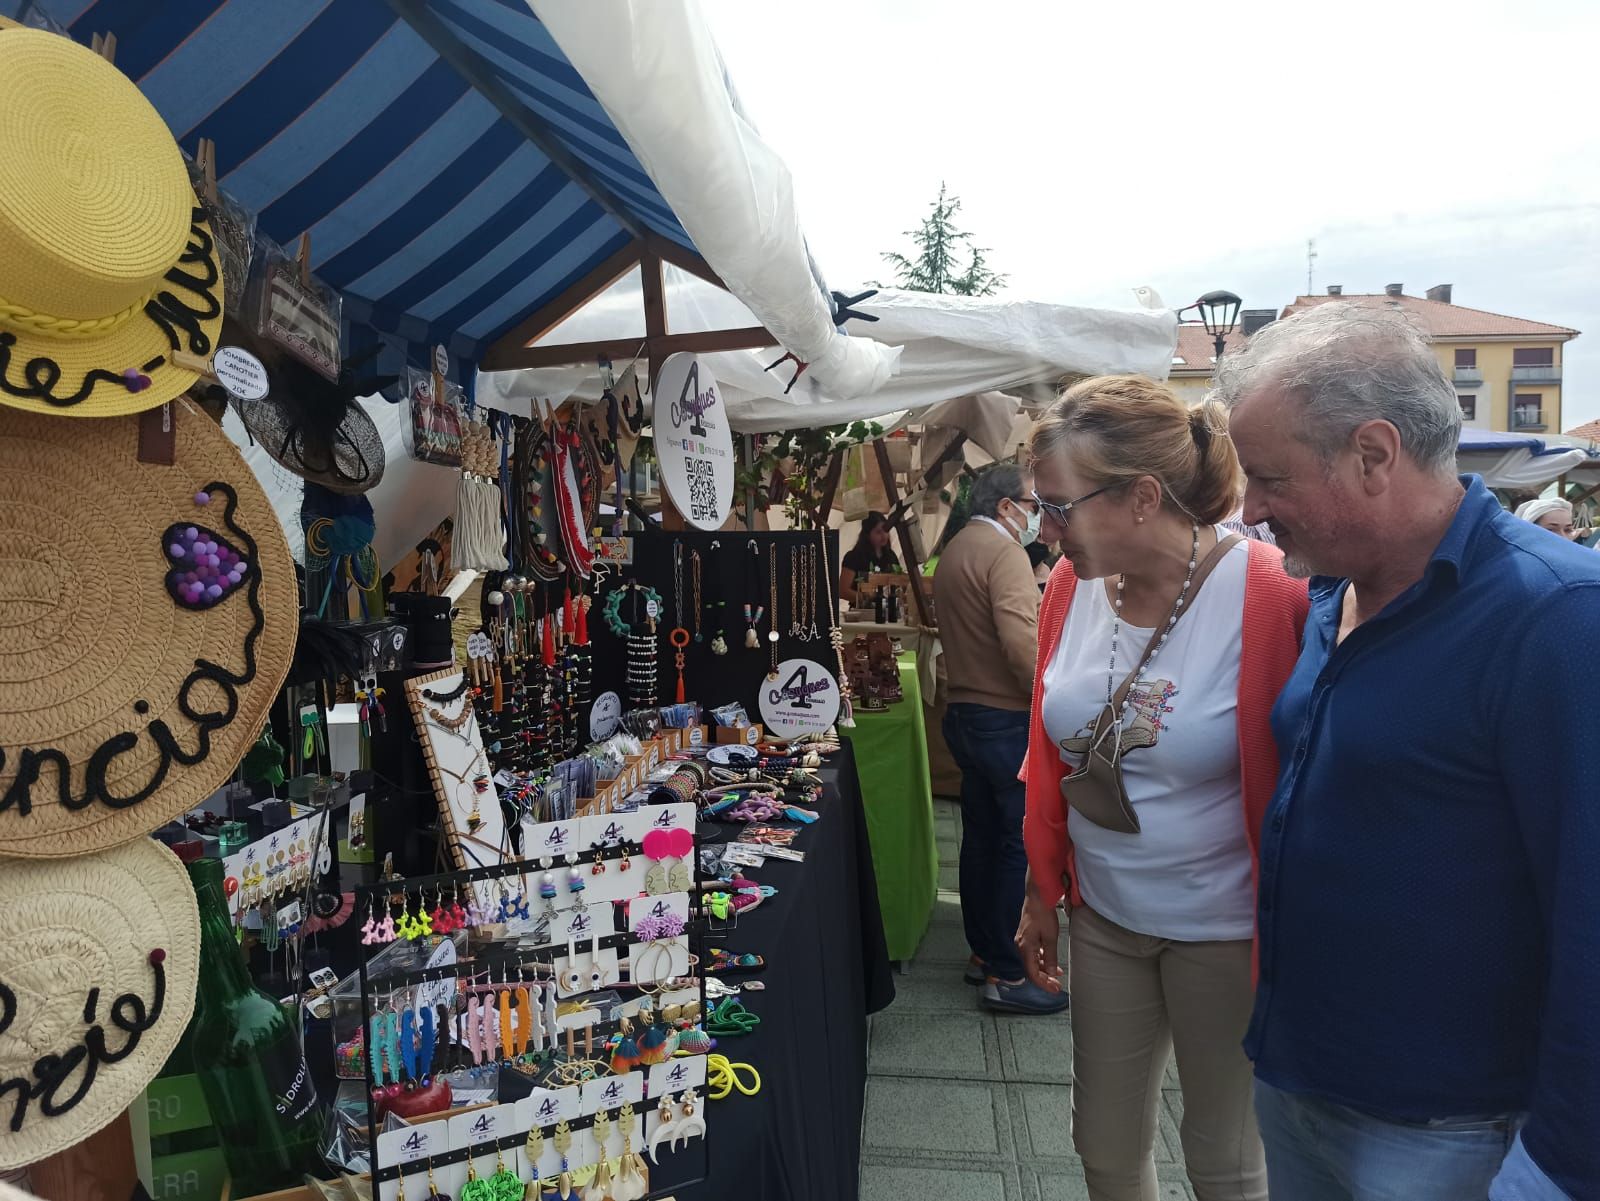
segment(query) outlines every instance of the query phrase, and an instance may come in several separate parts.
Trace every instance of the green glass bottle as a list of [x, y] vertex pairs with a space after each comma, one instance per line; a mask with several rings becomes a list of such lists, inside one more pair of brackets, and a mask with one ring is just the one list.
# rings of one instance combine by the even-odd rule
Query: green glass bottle
[[318, 1147], [324, 1120], [308, 1070], [298, 1027], [292, 1012], [254, 986], [234, 934], [224, 898], [222, 863], [216, 859], [202, 859], [188, 866], [200, 909], [202, 949], [192, 1041], [195, 1069], [219, 1135], [235, 1196], [250, 1196], [301, 1183], [305, 1174], [326, 1175]]

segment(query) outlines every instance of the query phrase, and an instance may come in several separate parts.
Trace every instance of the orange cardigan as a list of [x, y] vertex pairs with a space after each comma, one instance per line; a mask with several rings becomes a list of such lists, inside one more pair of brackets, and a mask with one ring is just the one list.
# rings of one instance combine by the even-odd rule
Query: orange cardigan
[[[1308, 606], [1307, 583], [1287, 577], [1282, 568], [1282, 553], [1266, 543], [1250, 541], [1245, 592], [1237, 712], [1245, 825], [1252, 853], [1253, 877], [1258, 869], [1260, 826], [1277, 784], [1278, 756], [1270, 724], [1270, 712], [1298, 657]], [[1041, 897], [1052, 906], [1066, 894], [1072, 906], [1083, 904], [1076, 879], [1073, 848], [1067, 832], [1067, 810], [1059, 785], [1067, 770], [1055, 745], [1043, 729], [1042, 684], [1066, 622], [1077, 583], [1068, 561], [1063, 558], [1050, 576], [1039, 616], [1039, 646], [1027, 757], [1020, 776], [1026, 786], [1024, 837], [1030, 872]]]

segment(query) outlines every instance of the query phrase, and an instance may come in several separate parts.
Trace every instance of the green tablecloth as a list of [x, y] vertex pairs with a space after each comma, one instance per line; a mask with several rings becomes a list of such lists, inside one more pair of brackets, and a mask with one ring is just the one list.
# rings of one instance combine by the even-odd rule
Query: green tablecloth
[[911, 960], [927, 927], [936, 901], [938, 870], [927, 745], [915, 655], [908, 651], [898, 659], [904, 700], [883, 711], [855, 710], [856, 728], [843, 731], [853, 744], [863, 799], [889, 956], [894, 960]]

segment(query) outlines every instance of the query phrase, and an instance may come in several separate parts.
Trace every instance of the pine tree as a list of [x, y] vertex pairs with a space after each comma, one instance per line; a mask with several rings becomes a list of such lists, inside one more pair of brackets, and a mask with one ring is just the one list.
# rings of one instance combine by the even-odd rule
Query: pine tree
[[1007, 277], [992, 270], [986, 261], [987, 248], [974, 246], [972, 235], [955, 224], [954, 217], [961, 207], [959, 197], [948, 195], [946, 185], [941, 181], [939, 193], [930, 213], [916, 229], [905, 231], [916, 249], [915, 259], [896, 252], [886, 252], [881, 256], [895, 269], [895, 286], [909, 290], [975, 296], [991, 296], [1003, 285]]

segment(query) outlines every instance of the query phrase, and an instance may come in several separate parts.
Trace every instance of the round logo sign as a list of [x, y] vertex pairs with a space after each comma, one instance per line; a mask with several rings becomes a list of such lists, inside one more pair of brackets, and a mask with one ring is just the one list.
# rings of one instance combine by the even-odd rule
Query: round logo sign
[[494, 652], [494, 643], [483, 630], [477, 630], [468, 636], [466, 647], [469, 656], [476, 659], [493, 657]]
[[835, 677], [822, 665], [808, 659], [788, 659], [779, 665], [776, 677], [763, 679], [760, 688], [760, 710], [767, 730], [786, 738], [812, 733], [822, 733], [833, 725], [840, 711], [840, 691]]
[[731, 512], [734, 492], [734, 453], [731, 429], [718, 386], [707, 365], [693, 354], [679, 353], [667, 357], [654, 388], [655, 401], [652, 428], [663, 483], [671, 499], [688, 523], [700, 530], [720, 530]]
[[212, 370], [228, 394], [241, 401], [260, 400], [268, 395], [270, 388], [268, 375], [263, 363], [254, 355], [240, 347], [224, 346], [215, 351], [212, 361]]
[[441, 344], [437, 344], [433, 350], [433, 363], [434, 373], [444, 377], [448, 372], [449, 359], [447, 349]]
[[622, 703], [618, 693], [609, 691], [600, 695], [594, 702], [589, 719], [591, 741], [601, 741], [615, 734], [621, 723]]

